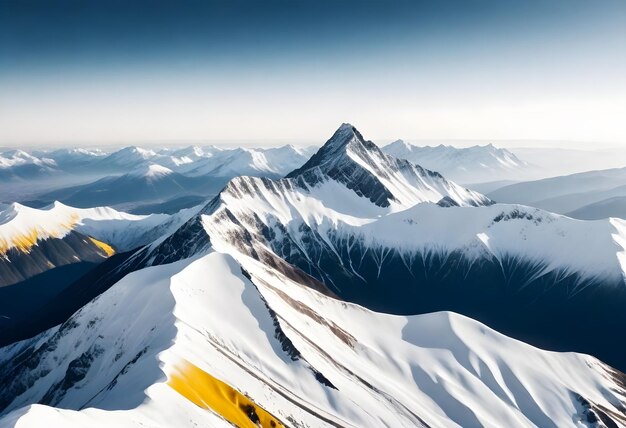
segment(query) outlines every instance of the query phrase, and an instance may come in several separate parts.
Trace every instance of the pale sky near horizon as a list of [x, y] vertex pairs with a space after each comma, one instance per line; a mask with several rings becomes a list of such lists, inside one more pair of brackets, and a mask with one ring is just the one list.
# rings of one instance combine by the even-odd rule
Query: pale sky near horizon
[[164, 1], [144, 2], [64, 0], [57, 2], [29, 0], [0, 2], [0, 146], [26, 146], [147, 143], [167, 141], [321, 143], [327, 139], [342, 121], [356, 125], [366, 138], [384, 143], [400, 137], [409, 141], [476, 140], [510, 147], [509, 140], [544, 140], [573, 141], [572, 146], [626, 146], [626, 2], [564, 0], [515, 2], [486, 0], [426, 2], [390, 1], [231, 1]]

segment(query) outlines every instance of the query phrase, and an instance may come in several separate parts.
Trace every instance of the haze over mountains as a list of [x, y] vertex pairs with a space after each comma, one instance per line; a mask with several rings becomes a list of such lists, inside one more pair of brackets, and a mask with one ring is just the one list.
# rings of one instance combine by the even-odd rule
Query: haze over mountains
[[[247, 168], [255, 174], [230, 178], [201, 204], [174, 214], [135, 216], [107, 208], [77, 209], [58, 203], [39, 209], [13, 204], [2, 209], [0, 230], [6, 258], [25, 278], [0, 289], [13, 302], [3, 320], [0, 354], [0, 426], [93, 426], [100, 424], [123, 426], [374, 426], [626, 426], [626, 354], [618, 339], [626, 326], [626, 265], [626, 221], [615, 218], [592, 222], [576, 220], [533, 207], [504, 203], [458, 184], [441, 173], [390, 154], [362, 136], [351, 124], [342, 124], [322, 147], [283, 175], [275, 164], [296, 163], [293, 147], [271, 152], [232, 151], [233, 162], [213, 168], [205, 149], [163, 154], [136, 149], [94, 159], [95, 164], [120, 169], [139, 162], [143, 168], [71, 190], [71, 196], [132, 194], [135, 178], [160, 194], [171, 185], [173, 196], [194, 185], [194, 180]], [[491, 154], [510, 155], [490, 147], [463, 153], [462, 157], [484, 151], [502, 168], [524, 168], [524, 161], [494, 159]], [[39, 263], [57, 245], [64, 245], [64, 260]], [[94, 264], [64, 275], [65, 269], [86, 262]], [[37, 275], [49, 275], [53, 280], [36, 281]], [[84, 249], [73, 242], [96, 245]], [[169, 167], [157, 159], [170, 159]]]

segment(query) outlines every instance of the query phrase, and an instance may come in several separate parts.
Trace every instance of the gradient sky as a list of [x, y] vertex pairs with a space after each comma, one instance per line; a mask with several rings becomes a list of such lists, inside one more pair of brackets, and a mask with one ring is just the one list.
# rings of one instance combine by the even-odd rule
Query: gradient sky
[[531, 0], [469, 1], [232, 1], [0, 0], [0, 145], [71, 144], [160, 141], [263, 141], [323, 142], [341, 122], [351, 122], [371, 139], [476, 139], [496, 142], [514, 139], [566, 140], [626, 145], [626, 1]]

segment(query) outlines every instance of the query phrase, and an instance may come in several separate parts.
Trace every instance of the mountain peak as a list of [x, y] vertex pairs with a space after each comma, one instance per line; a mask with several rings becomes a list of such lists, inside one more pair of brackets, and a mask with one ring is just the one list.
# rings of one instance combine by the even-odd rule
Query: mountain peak
[[426, 170], [406, 160], [388, 156], [374, 143], [364, 139], [357, 129], [349, 123], [344, 123], [338, 128], [330, 139], [300, 168], [291, 172], [286, 177], [300, 180], [310, 187], [327, 180], [333, 180], [342, 184], [359, 195], [369, 199], [378, 206], [387, 207], [393, 204], [397, 207], [407, 207], [419, 202], [428, 201], [436, 202], [449, 193], [452, 188], [457, 195], [462, 195], [457, 202], [461, 205], [481, 205], [491, 202], [482, 195], [472, 192], [446, 180], [438, 173]]
[[385, 146], [384, 147], [385, 150], [390, 149], [397, 150], [402, 149], [406, 150], [411, 151], [413, 146], [405, 141], [401, 139], [398, 139], [390, 143]]
[[335, 132], [331, 138], [324, 144], [320, 150], [321, 153], [323, 151], [328, 152], [332, 151], [333, 152], [345, 147], [355, 140], [363, 142], [365, 141], [359, 131], [352, 125], [348, 123], [343, 123]]
[[131, 176], [136, 177], [154, 178], [171, 174], [174, 172], [172, 170], [159, 164], [152, 163], [144, 166], [128, 174]]
[[[348, 123], [343, 123], [334, 133], [328, 141], [300, 168], [288, 174], [287, 177], [293, 177], [298, 175], [303, 172], [335, 160], [347, 154], [347, 147], [357, 144], [366, 144], [366, 142], [358, 130], [352, 125]], [[370, 142], [373, 147], [374, 145]]]

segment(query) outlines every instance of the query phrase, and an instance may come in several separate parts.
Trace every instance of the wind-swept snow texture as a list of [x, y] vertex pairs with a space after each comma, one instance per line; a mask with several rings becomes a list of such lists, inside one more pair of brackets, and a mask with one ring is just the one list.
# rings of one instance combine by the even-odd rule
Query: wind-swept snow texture
[[418, 316], [385, 315], [330, 298], [296, 282], [251, 259], [246, 260], [246, 275], [232, 257], [212, 251], [205, 255], [167, 265], [147, 268], [129, 275], [60, 326], [36, 338], [1, 349], [0, 380], [5, 387], [0, 395], [0, 405], [5, 410], [0, 426], [39, 427], [44, 420], [47, 426], [228, 426], [218, 404], [208, 399], [201, 408], [167, 384], [186, 361], [232, 388], [288, 426], [376, 427], [381, 426], [590, 426], [591, 421], [604, 420], [623, 425], [624, 391], [620, 374], [591, 357], [542, 351], [504, 336], [473, 320], [447, 312]]

